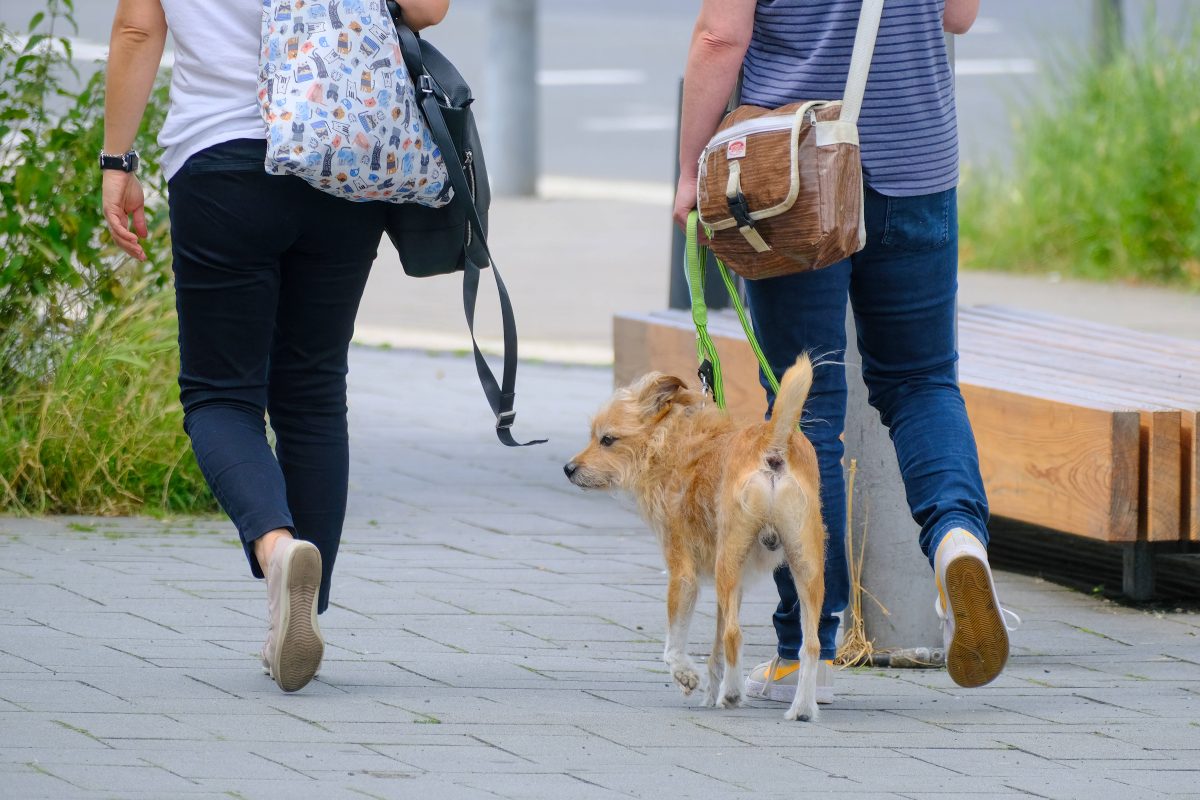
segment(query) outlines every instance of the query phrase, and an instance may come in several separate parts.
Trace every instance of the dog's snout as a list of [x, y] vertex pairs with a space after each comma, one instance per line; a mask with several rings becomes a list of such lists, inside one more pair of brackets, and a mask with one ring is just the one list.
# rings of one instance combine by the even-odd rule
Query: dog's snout
[[565, 474], [568, 479], [572, 478], [578, 469], [578, 465], [574, 461], [566, 463], [563, 469]]

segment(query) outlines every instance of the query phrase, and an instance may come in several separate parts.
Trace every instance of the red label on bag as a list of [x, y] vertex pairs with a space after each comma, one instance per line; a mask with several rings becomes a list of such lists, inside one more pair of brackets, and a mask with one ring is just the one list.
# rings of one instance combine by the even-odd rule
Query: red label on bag
[[747, 141], [745, 136], [731, 141], [727, 144], [727, 159], [731, 160], [736, 159], [744, 158], [746, 154]]

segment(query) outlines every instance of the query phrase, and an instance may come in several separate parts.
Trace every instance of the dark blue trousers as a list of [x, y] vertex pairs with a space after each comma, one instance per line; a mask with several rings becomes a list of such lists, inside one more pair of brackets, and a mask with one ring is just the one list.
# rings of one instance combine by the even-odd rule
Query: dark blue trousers
[[[237, 140], [214, 146], [190, 158], [169, 184], [181, 367], [179, 380], [187, 430], [201, 469], [219, 503], [236, 525], [254, 576], [264, 577], [253, 553], [253, 542], [269, 531], [282, 528], [318, 546], [325, 566], [318, 610], [325, 611], [345, 513], [349, 464], [346, 396], [347, 356], [357, 310], [384, 227], [384, 205], [349, 202], [312, 188], [299, 179], [267, 175], [264, 170], [265, 141]], [[266, 434], [266, 414], [277, 441], [273, 451]]]
[[[815, 447], [820, 465], [823, 515], [828, 534], [824, 603], [819, 628], [822, 659], [836, 656], [837, 616], [848, 604], [849, 584], [846, 550], [846, 505], [842, 442], [847, 392], [844, 368], [846, 300], [853, 309], [869, 402], [878, 410], [895, 446], [911, 513], [921, 527], [920, 545], [931, 562], [939, 542], [950, 528], [963, 527], [987, 544], [987, 502], [979, 471], [976, 446], [957, 381], [955, 326], [957, 282], [957, 207], [955, 190], [917, 197], [887, 197], [867, 188], [865, 203], [867, 245], [860, 253], [823, 270], [746, 283], [755, 332], [777, 377], [804, 351], [831, 363], [815, 367], [813, 387], [801, 427]], [[781, 658], [797, 659], [802, 639], [796, 590], [786, 566], [774, 573], [781, 600], [774, 617]]]

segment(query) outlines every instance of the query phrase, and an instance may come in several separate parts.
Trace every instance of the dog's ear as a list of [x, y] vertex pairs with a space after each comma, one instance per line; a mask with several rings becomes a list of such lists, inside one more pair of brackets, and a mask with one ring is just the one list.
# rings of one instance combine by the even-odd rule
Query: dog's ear
[[686, 391], [686, 384], [680, 379], [674, 376], [658, 373], [654, 373], [644, 378], [638, 395], [644, 418], [654, 417], [664, 413], [680, 398], [682, 393]]

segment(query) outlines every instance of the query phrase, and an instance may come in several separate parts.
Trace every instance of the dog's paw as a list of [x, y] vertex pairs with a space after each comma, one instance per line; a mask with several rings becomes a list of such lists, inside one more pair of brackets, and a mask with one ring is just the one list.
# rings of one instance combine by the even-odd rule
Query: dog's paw
[[690, 695], [700, 684], [700, 676], [694, 669], [688, 666], [682, 666], [674, 669], [672, 674], [675, 681], [679, 685], [685, 696]]
[[713, 708], [717, 707], [719, 695], [718, 694], [718, 684], [710, 681], [706, 688], [705, 693], [704, 705], [707, 707]]
[[808, 704], [793, 704], [785, 714], [785, 719], [791, 721], [809, 722], [817, 720], [817, 704], [815, 702]]
[[717, 704], [720, 708], [727, 709], [737, 708], [741, 706], [743, 697], [740, 688], [734, 687], [724, 688]]

